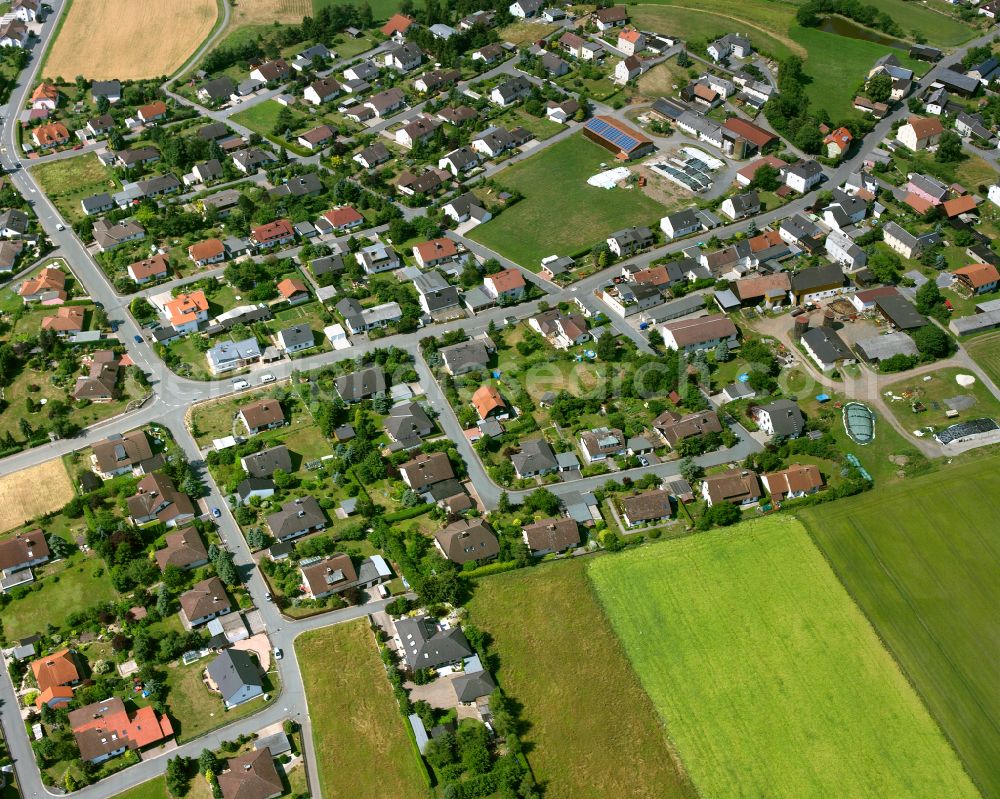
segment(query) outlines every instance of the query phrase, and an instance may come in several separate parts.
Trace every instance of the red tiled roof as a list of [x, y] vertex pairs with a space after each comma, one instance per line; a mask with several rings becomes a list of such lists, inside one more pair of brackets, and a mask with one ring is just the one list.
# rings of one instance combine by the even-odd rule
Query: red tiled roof
[[414, 24], [414, 20], [406, 15], [395, 13], [380, 29], [381, 33], [386, 36], [391, 36], [396, 33], [405, 33]]
[[188, 251], [191, 258], [196, 261], [208, 260], [212, 258], [220, 256], [224, 253], [224, 247], [222, 241], [217, 238], [212, 238], [189, 246]]
[[415, 245], [414, 249], [419, 255], [420, 261], [424, 263], [438, 259], [454, 257], [457, 253], [457, 248], [454, 241], [448, 238], [439, 238]]
[[733, 117], [726, 120], [723, 127], [735, 134], [747, 140], [759, 148], [762, 148], [771, 142], [777, 139], [776, 135], [764, 129], [738, 117]]
[[493, 411], [500, 408], [506, 408], [506, 405], [497, 389], [491, 385], [483, 385], [473, 394], [472, 403], [483, 420]]
[[507, 269], [488, 276], [484, 279], [491, 281], [495, 289], [498, 293], [502, 293], [525, 287], [525, 280], [518, 269]]
[[1000, 273], [994, 265], [982, 263], [977, 263], [961, 267], [953, 271], [954, 275], [963, 277], [968, 284], [975, 288], [979, 287], [1000, 281]]
[[363, 221], [364, 217], [355, 209], [349, 206], [342, 206], [323, 213], [323, 217], [335, 228], [342, 228]]
[[944, 201], [943, 206], [946, 216], [950, 218], [975, 210], [976, 206], [976, 198], [972, 195], [965, 195]]
[[303, 281], [297, 278], [285, 278], [277, 284], [278, 291], [287, 299], [301, 293], [306, 293], [308, 290]]

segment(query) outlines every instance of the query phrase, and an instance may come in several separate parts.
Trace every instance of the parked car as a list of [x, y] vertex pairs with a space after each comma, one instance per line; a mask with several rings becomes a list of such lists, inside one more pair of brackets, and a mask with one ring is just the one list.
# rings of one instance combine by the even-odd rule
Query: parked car
[[238, 391], [243, 390], [250, 388], [250, 383], [244, 379], [238, 379], [233, 381], [233, 388]]
[[268, 373], [261, 376], [260, 381], [261, 384], [266, 384], [275, 382], [276, 379], [274, 375], [270, 373]]
[[274, 654], [275, 660], [281, 660], [283, 657], [283, 652], [281, 648], [278, 648], [274, 650]]
[[136, 334], [133, 337], [135, 343], [139, 344], [143, 343], [143, 339], [141, 335]]
[[217, 507], [212, 507], [212, 514], [214, 518], [220, 518], [221, 516], [221, 512], [219, 508]]

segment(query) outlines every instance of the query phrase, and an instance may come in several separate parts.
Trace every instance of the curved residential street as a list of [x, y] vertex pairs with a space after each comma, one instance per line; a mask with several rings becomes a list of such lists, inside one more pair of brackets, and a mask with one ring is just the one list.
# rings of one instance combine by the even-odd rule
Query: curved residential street
[[[73, 439], [61, 440], [0, 460], [0, 474], [9, 474], [93, 444], [113, 433], [121, 433], [154, 422], [169, 428], [207, 488], [206, 504], [223, 509], [218, 531], [233, 554], [274, 645], [287, 653], [276, 665], [282, 686], [281, 695], [265, 709], [186, 744], [170, 753], [196, 757], [203, 748], [217, 748], [220, 742], [290, 718], [302, 724], [307, 763], [316, 762], [301, 675], [294, 651], [294, 638], [303, 632], [361, 617], [387, 604], [383, 601], [338, 610], [297, 622], [283, 617], [272, 602], [265, 601], [265, 585], [254, 566], [251, 553], [223, 497], [204, 465], [204, 457], [185, 425], [185, 414], [194, 404], [234, 393], [231, 380], [204, 382], [179, 377], [164, 366], [144, 337], [134, 341], [143, 332], [128, 311], [131, 296], [119, 295], [79, 238], [65, 222], [34, 180], [29, 168], [31, 161], [21, 161], [17, 141], [17, 117], [36, 78], [44, 49], [67, 4], [67, 0], [52, 0], [52, 10], [42, 27], [41, 40], [34, 43], [31, 62], [21, 75], [4, 112], [0, 160], [12, 183], [32, 204], [41, 224], [56, 250], [51, 254], [66, 259], [94, 302], [102, 303], [110, 318], [120, 320], [118, 337], [134, 362], [150, 376], [153, 395], [143, 407], [92, 426]], [[251, 380], [266, 370], [282, 382], [294, 372], [304, 372], [356, 357], [379, 347], [398, 346], [413, 355], [421, 385], [445, 435], [456, 443], [479, 497], [488, 508], [495, 507], [503, 490], [490, 479], [419, 350], [418, 335], [392, 335], [375, 341], [361, 338], [348, 349], [267, 365], [254, 371]], [[543, 289], [549, 304], [578, 299], [592, 310], [600, 306], [593, 293], [627, 264], [643, 267], [665, 255], [691, 247], [691, 240], [669, 242], [564, 288], [545, 282], [535, 273], [456, 233], [448, 233], [480, 258], [497, 258]], [[18, 702], [9, 679], [0, 679], [2, 724], [24, 797], [34, 799], [52, 795], [42, 784], [25, 729], [17, 713]], [[76, 793], [82, 799], [105, 799], [162, 773], [166, 762], [163, 755], [137, 764]], [[419, 337], [460, 329], [473, 336], [512, 316], [520, 320], [537, 312], [538, 303], [532, 302], [509, 308], [494, 308], [468, 319], [428, 326]], [[838, 186], [908, 111], [905, 106], [883, 119], [854, 156], [828, 172], [826, 186]], [[233, 123], [230, 116], [276, 94], [267, 91], [245, 103], [223, 110], [207, 110], [171, 91], [172, 78], [163, 88], [176, 102], [196, 108], [205, 118], [224, 122], [243, 134], [251, 132]], [[762, 447], [744, 428], [732, 427], [740, 440], [735, 447], [698, 458], [703, 466], [739, 461]], [[931, 458], [942, 454], [931, 442], [914, 438], [893, 419], [877, 390], [870, 400], [903, 436]], [[951, 365], [969, 369], [997, 393], [997, 389], [962, 349], [952, 359], [907, 373], [920, 374]], [[808, 196], [754, 218], [759, 228], [807, 208], [812, 203]], [[181, 70], [189, 69], [226, 31], [230, 13], [229, 3], [223, 1], [224, 17]], [[557, 495], [596, 489], [610, 477], [603, 475], [548, 486]], [[647, 339], [626, 322], [609, 314], [613, 327], [649, 352]], [[366, 129], [365, 133], [379, 133], [420, 111], [422, 103]], [[678, 474], [679, 462], [673, 461], [630, 472], [668, 477]], [[745, 230], [749, 220], [715, 229], [712, 234], [722, 239]], [[831, 380], [802, 363], [818, 382], [851, 393], [853, 386]], [[531, 155], [577, 131], [576, 124], [530, 150]], [[504, 62], [485, 75], [516, 74], [515, 59]], [[160, 292], [222, 270], [214, 270], [156, 287]], [[992, 32], [954, 51], [949, 60], [994, 37]], [[308, 769], [312, 794], [321, 797], [316, 768]], [[919, 83], [925, 87], [945, 66], [935, 65]], [[525, 155], [488, 168], [488, 175], [496, 174]], [[901, 377], [880, 375], [874, 383], [878, 389]], [[318, 165], [320, 155], [291, 159]], [[698, 143], [674, 134], [666, 142]], [[526, 492], [511, 492], [511, 499], [518, 502]], [[788, 345], [787, 330], [776, 334]], [[623, 120], [626, 109], [610, 112]]]

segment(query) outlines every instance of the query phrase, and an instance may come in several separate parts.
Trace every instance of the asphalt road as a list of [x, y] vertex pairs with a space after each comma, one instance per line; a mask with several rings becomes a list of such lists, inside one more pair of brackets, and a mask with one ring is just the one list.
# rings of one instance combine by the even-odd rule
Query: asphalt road
[[[296, 623], [283, 618], [274, 606], [264, 599], [264, 582], [254, 568], [250, 552], [220, 492], [204, 466], [201, 453], [184, 425], [184, 416], [191, 404], [232, 393], [232, 381], [202, 382], [177, 377], [156, 358], [147, 342], [137, 343], [132, 338], [141, 332], [127, 310], [130, 297], [119, 296], [72, 229], [58, 230], [63, 221], [20, 162], [16, 147], [15, 118], [35, 80], [43, 45], [35, 43], [33, 62], [23, 71], [9, 104], [2, 129], [3, 164], [15, 186], [33, 203], [39, 219], [59, 255], [69, 260], [93, 300], [102, 303], [111, 318], [120, 319], [119, 337], [135, 363], [151, 375], [154, 397], [140, 409], [93, 426], [76, 438], [57, 442], [0, 460], [0, 474], [9, 474], [93, 443], [109, 435], [154, 422], [168, 427], [206, 483], [208, 505], [224, 509], [218, 527], [247, 581], [252, 596], [263, 617], [274, 646], [284, 649], [286, 657], [277, 664], [283, 689], [278, 700], [263, 711], [178, 748], [178, 753], [196, 756], [202, 749], [290, 717], [303, 724], [307, 758], [315, 763], [301, 675], [294, 654], [293, 639], [303, 631], [356, 618], [383, 606], [383, 602], [333, 612]], [[272, 364], [254, 370], [252, 380], [265, 370], [284, 380], [294, 371], [307, 371], [384, 346], [398, 346], [413, 354], [420, 381], [446, 435], [456, 443], [480, 497], [488, 507], [494, 507], [502, 490], [488, 478], [418, 349], [418, 338], [461, 328], [472, 336], [511, 315], [521, 320], [538, 310], [535, 302], [511, 308], [495, 308], [473, 318], [435, 325], [418, 335], [392, 336], [372, 342], [362, 337], [350, 349]], [[25, 731], [16, 713], [9, 710], [18, 706], [9, 679], [0, 679], [0, 704], [5, 710], [1, 719], [25, 797], [41, 797], [45, 795]], [[553, 303], [578, 297], [590, 308], [600, 307], [592, 292], [620, 272], [621, 263], [563, 290], [541, 280], [535, 274], [464, 237], [454, 236], [480, 257], [497, 257], [504, 265], [516, 267], [546, 291], [546, 300]], [[104, 799], [163, 772], [163, 757], [136, 765], [79, 792], [85, 799]], [[894, 121], [909, 112], [903, 107], [882, 121], [857, 154], [827, 174], [827, 185], [837, 185], [860, 166], [862, 157], [888, 133]], [[713, 453], [698, 459], [705, 467], [740, 460], [760, 447], [740, 426], [734, 427], [740, 442], [728, 451]], [[550, 486], [555, 494], [592, 490], [607, 481], [609, 474]], [[626, 261], [641, 266], [691, 245], [690, 240], [668, 244]], [[783, 208], [755, 218], [759, 227], [808, 207], [810, 198], [799, 198]], [[232, 124], [228, 116], [272, 95], [268, 92], [248, 103], [222, 111], [208, 111], [172, 93], [177, 101], [198, 107], [205, 116]], [[43, 26], [42, 39], [46, 41], [64, 9], [64, 0], [53, 0], [53, 11]], [[422, 103], [401, 114], [378, 123], [365, 132], [378, 132], [421, 111]], [[677, 461], [637, 470], [639, 474], [651, 472], [664, 477], [678, 474]], [[613, 319], [613, 325], [644, 347], [649, 347], [641, 335], [623, 320]], [[746, 221], [712, 231], [721, 238], [746, 228]], [[951, 54], [949, 61], [994, 36], [991, 32]], [[514, 60], [492, 69], [488, 75], [514, 71]], [[937, 64], [920, 83], [926, 87], [944, 67]], [[189, 62], [193, 64], [221, 32], [224, 24]], [[311, 790], [320, 796], [315, 769], [311, 769]], [[516, 502], [524, 493], [512, 492], [511, 497]], [[301, 161], [315, 162], [317, 155]]]

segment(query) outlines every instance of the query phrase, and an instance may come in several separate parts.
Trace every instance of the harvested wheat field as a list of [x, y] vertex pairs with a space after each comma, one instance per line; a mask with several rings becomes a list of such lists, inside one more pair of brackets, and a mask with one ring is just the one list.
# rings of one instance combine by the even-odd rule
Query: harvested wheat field
[[170, 0], [166, 2], [138, 2], [134, 0], [74, 0], [46, 60], [44, 74], [49, 78], [62, 77], [71, 82], [78, 74], [90, 79], [139, 79], [169, 75], [179, 68], [209, 35], [217, 19], [216, 0]]
[[0, 532], [7, 531], [43, 514], [59, 510], [75, 495], [69, 475], [61, 459], [57, 458], [39, 465], [0, 477]]
[[283, 23], [300, 23], [304, 16], [310, 16], [314, 13], [312, 0], [239, 0], [234, 4], [232, 12], [233, 16], [231, 28], [255, 25], [270, 24], [276, 21]]

